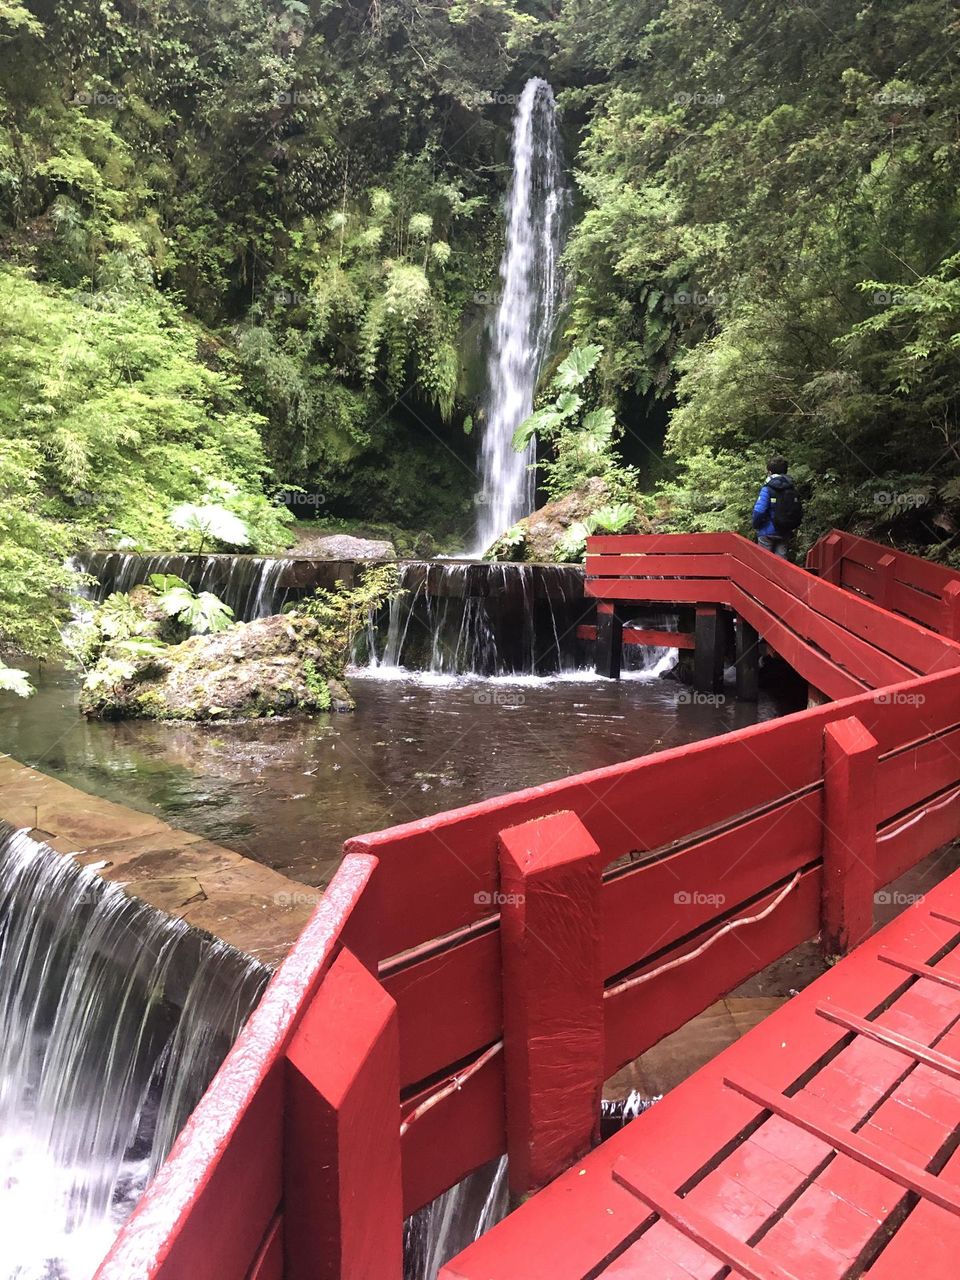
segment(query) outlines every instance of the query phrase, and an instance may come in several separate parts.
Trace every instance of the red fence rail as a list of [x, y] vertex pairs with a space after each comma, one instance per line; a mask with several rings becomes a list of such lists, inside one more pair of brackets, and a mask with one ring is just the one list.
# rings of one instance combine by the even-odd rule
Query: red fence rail
[[871, 924], [873, 891], [960, 832], [960, 645], [754, 548], [732, 534], [699, 538], [591, 539], [588, 589], [605, 599], [711, 601], [742, 613], [820, 687], [853, 696], [719, 738], [557, 781], [354, 840], [326, 896], [98, 1274], [101, 1280], [278, 1280], [282, 1276], [399, 1280], [400, 1219], [493, 1157], [508, 1151], [515, 1192], [541, 1184], [590, 1144], [601, 1081], [746, 978], [818, 932], [838, 951], [857, 943]]

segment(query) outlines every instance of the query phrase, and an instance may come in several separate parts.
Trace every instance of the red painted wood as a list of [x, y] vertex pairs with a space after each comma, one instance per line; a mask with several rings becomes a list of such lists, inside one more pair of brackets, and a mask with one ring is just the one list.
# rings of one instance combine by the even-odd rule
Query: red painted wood
[[844, 954], [868, 935], [873, 928], [873, 903], [877, 871], [877, 826], [876, 771], [879, 744], [855, 716], [827, 724], [824, 733], [823, 874], [822, 945], [827, 954]]
[[877, 859], [878, 872], [877, 879], [878, 885], [888, 884], [928, 854], [960, 835], [960, 790], [954, 790], [945, 797], [934, 799], [929, 805], [921, 804], [913, 815], [908, 814], [882, 828], [878, 836]]
[[[694, 637], [688, 633], [673, 631], [646, 629], [625, 626], [622, 635], [622, 644], [683, 649], [694, 649]], [[597, 628], [589, 623], [577, 626], [576, 633], [578, 638], [587, 641], [595, 641]]]
[[[449, 1095], [415, 1121], [401, 1139], [405, 1217], [424, 1206], [472, 1171], [506, 1152], [505, 1091], [503, 1054], [498, 1054], [465, 1082], [459, 1090]], [[435, 1090], [429, 1090], [422, 1097], [409, 1099], [404, 1114]]]
[[849, 1132], [832, 1122], [824, 1115], [822, 1106], [812, 1105], [799, 1094], [790, 1099], [747, 1075], [725, 1077], [725, 1083], [763, 1109], [774, 1113], [820, 1138], [837, 1151], [950, 1212], [960, 1215], [960, 1191], [943, 1182], [920, 1167], [891, 1152], [889, 1143], [884, 1146], [873, 1140]]
[[384, 987], [397, 1003], [400, 1035], [400, 1088], [412, 1086], [500, 1038], [502, 1023], [500, 936], [498, 930], [472, 939], [381, 978]]
[[575, 814], [560, 813], [501, 831], [500, 854], [502, 894], [501, 921], [507, 1132], [510, 1188], [520, 1197], [550, 1181], [593, 1145], [599, 1136], [600, 1093], [603, 1077], [603, 989], [600, 918], [600, 850]]
[[960, 1060], [931, 1049], [927, 1046], [853, 1014], [825, 1006], [818, 1006], [817, 1013], [840, 1026], [877, 1041], [894, 1049], [917, 1062], [921, 1062], [955, 1079], [960, 1080]]
[[694, 552], [684, 554], [634, 555], [613, 555], [587, 556], [585, 563], [586, 579], [600, 586], [606, 579], [619, 580], [637, 578], [641, 579], [671, 577], [692, 578], [727, 578], [731, 576], [731, 565], [727, 554], [709, 555]]
[[[667, 970], [646, 983], [614, 995], [607, 993], [604, 1002], [605, 1028], [605, 1076], [610, 1076], [745, 980], [816, 933], [819, 924], [821, 877], [819, 869], [806, 873], [794, 891], [768, 919], [722, 937], [705, 953], [702, 961]], [[653, 969], [695, 948], [691, 944], [661, 958]], [[775, 895], [771, 893], [750, 908], [748, 914], [757, 914]]]
[[344, 949], [333, 963], [312, 1003], [306, 1010], [287, 1050], [287, 1080], [284, 1119], [284, 1234], [287, 1280], [402, 1280], [402, 1203], [400, 1154], [399, 1055], [395, 1003], [363, 965]]
[[607, 979], [643, 962], [652, 952], [662, 950], [684, 936], [708, 926], [711, 922], [789, 876], [817, 856], [821, 830], [821, 795], [816, 792], [798, 797], [757, 816], [745, 818], [732, 827], [659, 860], [614, 873], [603, 883], [603, 974]]
[[282, 1215], [277, 1214], [268, 1228], [265, 1239], [249, 1273], [247, 1280], [284, 1280], [283, 1233]]
[[359, 856], [343, 861], [325, 895], [181, 1133], [171, 1153], [98, 1270], [96, 1280], [242, 1280], [248, 1272], [281, 1198], [282, 1057], [302, 1008], [316, 990], [371, 879], [376, 860]]
[[800, 1280], [796, 1272], [786, 1270], [775, 1263], [764, 1259], [753, 1250], [712, 1221], [651, 1176], [630, 1157], [621, 1157], [614, 1166], [613, 1175], [617, 1181], [631, 1191], [669, 1222], [725, 1263], [734, 1266], [741, 1275], [751, 1280]]
[[[918, 805], [928, 797], [958, 782], [958, 762], [960, 758], [960, 726], [879, 761], [877, 774], [878, 812], [881, 821], [885, 821]], [[918, 720], [924, 713], [922, 703], [918, 708]]]

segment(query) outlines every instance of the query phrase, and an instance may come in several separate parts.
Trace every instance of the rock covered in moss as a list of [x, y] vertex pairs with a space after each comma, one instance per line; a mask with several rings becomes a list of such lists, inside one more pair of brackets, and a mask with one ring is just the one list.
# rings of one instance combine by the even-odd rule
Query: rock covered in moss
[[276, 615], [237, 625], [216, 635], [199, 635], [127, 664], [114, 681], [108, 679], [82, 689], [81, 708], [87, 716], [103, 718], [139, 717], [201, 721], [275, 716], [322, 711], [350, 711], [355, 705], [341, 679], [342, 665], [328, 653], [328, 634], [314, 618], [291, 614]]
[[[549, 502], [523, 519], [490, 549], [489, 557], [496, 560], [521, 560], [531, 562], [553, 562], [571, 558], [563, 552], [562, 542], [564, 536], [571, 527], [585, 522], [599, 510], [610, 503], [612, 499], [605, 481], [600, 477], [591, 477], [580, 487], [558, 499]], [[637, 513], [634, 526], [624, 532], [649, 532], [649, 525], [643, 514]]]

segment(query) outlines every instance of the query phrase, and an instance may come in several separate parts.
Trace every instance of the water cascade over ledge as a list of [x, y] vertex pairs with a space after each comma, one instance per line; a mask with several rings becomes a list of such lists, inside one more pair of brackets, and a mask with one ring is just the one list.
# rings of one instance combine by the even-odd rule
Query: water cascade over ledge
[[269, 973], [259, 963], [151, 907], [26, 834], [0, 823], [0, 1183], [0, 1280], [89, 1280], [121, 1225], [164, 1158], [259, 997]]
[[533, 509], [535, 442], [519, 453], [511, 445], [515, 431], [532, 412], [538, 379], [553, 336], [560, 295], [560, 257], [567, 192], [562, 168], [560, 138], [552, 89], [546, 81], [534, 77], [526, 83], [515, 112], [512, 141], [513, 170], [506, 203], [505, 247], [500, 267], [501, 289], [488, 362], [488, 395], [481, 447], [481, 483], [476, 551], [480, 554], [504, 531]]

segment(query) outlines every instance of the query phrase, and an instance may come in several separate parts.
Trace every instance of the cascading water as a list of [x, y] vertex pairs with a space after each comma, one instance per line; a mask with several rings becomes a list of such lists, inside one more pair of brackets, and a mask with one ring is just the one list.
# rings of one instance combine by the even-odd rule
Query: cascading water
[[83, 595], [99, 603], [113, 592], [126, 592], [147, 581], [154, 574], [172, 575], [182, 578], [197, 591], [210, 591], [232, 609], [237, 621], [248, 621], [280, 612], [290, 593], [280, 585], [280, 578], [291, 562], [287, 558], [220, 554], [195, 556], [173, 553], [148, 555], [120, 552], [87, 552], [74, 558], [70, 565], [78, 572], [89, 575], [97, 581], [84, 587]]
[[583, 659], [576, 629], [590, 611], [583, 598], [583, 575], [579, 567], [501, 563], [413, 562], [401, 566], [401, 593], [391, 600], [384, 616], [370, 619], [364, 640], [367, 668], [385, 675], [405, 670], [427, 672], [436, 676], [474, 675], [485, 676], [543, 675], [576, 670]]
[[500, 268], [501, 294], [493, 328], [488, 367], [489, 393], [481, 449], [481, 485], [477, 536], [478, 554], [533, 507], [535, 443], [519, 454], [511, 445], [515, 431], [532, 411], [538, 378], [552, 338], [560, 292], [559, 261], [567, 196], [561, 161], [560, 139], [552, 90], [546, 81], [532, 77], [524, 87], [515, 113], [512, 142], [513, 171], [506, 202], [506, 241]]
[[150, 907], [25, 834], [0, 823], [0, 1186], [0, 1279], [5, 1280], [88, 1280], [106, 1253], [118, 1229], [163, 1159], [257, 1000], [269, 974], [260, 964]]

